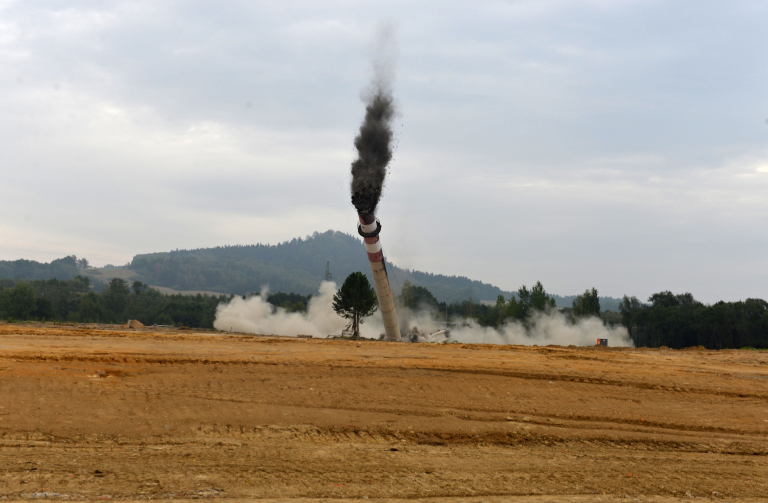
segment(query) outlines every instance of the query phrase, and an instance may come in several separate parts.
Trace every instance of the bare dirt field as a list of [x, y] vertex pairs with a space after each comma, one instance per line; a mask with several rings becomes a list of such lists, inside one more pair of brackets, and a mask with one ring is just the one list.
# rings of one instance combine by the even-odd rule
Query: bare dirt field
[[116, 327], [0, 324], [0, 499], [217, 499], [239, 501], [405, 501], [496, 502], [731, 501], [768, 501], [768, 353], [753, 351], [683, 351], [617, 348], [535, 347], [454, 344], [442, 345], [297, 339], [186, 331], [127, 330]]

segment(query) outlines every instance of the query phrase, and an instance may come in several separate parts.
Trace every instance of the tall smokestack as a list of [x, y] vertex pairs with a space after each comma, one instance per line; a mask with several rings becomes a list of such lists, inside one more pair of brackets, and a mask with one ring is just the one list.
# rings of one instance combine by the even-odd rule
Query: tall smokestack
[[388, 165], [392, 157], [391, 141], [393, 136], [391, 122], [395, 114], [394, 103], [391, 91], [392, 65], [391, 57], [387, 57], [387, 49], [392, 47], [392, 26], [385, 25], [379, 34], [377, 59], [374, 63], [374, 78], [365, 98], [366, 108], [365, 116], [354, 142], [359, 157], [351, 164], [351, 198], [359, 217], [358, 233], [364, 238], [386, 334], [388, 340], [400, 341], [400, 332], [379, 237], [381, 226], [375, 216], [376, 208], [381, 196]]
[[390, 287], [379, 236], [381, 225], [374, 215], [369, 213], [365, 214], [359, 213], [359, 221], [358, 232], [364, 239], [367, 253], [371, 269], [380, 310], [384, 324], [386, 340], [401, 341], [401, 336], [393, 297]]

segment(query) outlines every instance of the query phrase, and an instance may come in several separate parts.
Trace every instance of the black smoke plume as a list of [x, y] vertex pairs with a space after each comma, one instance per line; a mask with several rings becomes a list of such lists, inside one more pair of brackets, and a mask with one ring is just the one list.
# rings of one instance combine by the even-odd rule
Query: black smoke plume
[[387, 170], [387, 166], [392, 157], [392, 134], [391, 122], [395, 114], [394, 102], [387, 83], [375, 83], [373, 90], [366, 104], [366, 113], [358, 134], [355, 138], [354, 143], [358, 153], [358, 157], [351, 165], [352, 180], [351, 185], [352, 203], [360, 214], [374, 214], [381, 195]]

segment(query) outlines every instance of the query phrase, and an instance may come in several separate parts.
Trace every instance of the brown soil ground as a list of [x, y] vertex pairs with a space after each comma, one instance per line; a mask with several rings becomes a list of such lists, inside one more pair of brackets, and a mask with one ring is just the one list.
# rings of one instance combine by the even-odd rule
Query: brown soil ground
[[453, 344], [441, 345], [296, 339], [186, 331], [129, 330], [116, 327], [0, 324], [0, 500], [41, 498], [64, 499], [176, 499], [217, 498], [238, 501], [405, 501], [498, 502], [689, 501], [693, 498], [733, 501], [767, 501], [768, 492], [768, 353], [753, 351], [683, 351], [616, 348], [538, 347]]

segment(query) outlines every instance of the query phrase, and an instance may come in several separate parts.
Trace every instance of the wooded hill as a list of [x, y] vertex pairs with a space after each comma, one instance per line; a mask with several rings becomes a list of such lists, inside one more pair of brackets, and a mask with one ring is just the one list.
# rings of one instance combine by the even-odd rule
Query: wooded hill
[[54, 279], [67, 280], [74, 278], [82, 272], [78, 268], [75, 257], [63, 257], [65, 258], [56, 259], [48, 263], [42, 263], [35, 261], [22, 259], [11, 261], [0, 261], [0, 279], [21, 280], [28, 280], [26, 281]]
[[[304, 239], [298, 238], [275, 245], [236, 245], [212, 248], [137, 255], [129, 266], [147, 283], [182, 290], [206, 290], [227, 293], [244, 294], [258, 291], [267, 284], [272, 292], [291, 292], [303, 295], [316, 294], [320, 282], [324, 279], [326, 262], [330, 261], [333, 278], [338, 284], [352, 272], [361, 271], [370, 277], [370, 270], [364, 245], [358, 237], [335, 231], [315, 234]], [[513, 294], [498, 287], [462, 276], [449, 276], [405, 269], [387, 262], [392, 289], [398, 294], [404, 281], [428, 288], [440, 302], [452, 303], [472, 299], [476, 301], [487, 300], [495, 301], [499, 294], [509, 299]], [[601, 298], [603, 309], [617, 310], [621, 299]], [[555, 296], [558, 306], [570, 306], [575, 296]]]
[[[258, 291], [267, 284], [272, 292], [291, 292], [303, 295], [315, 294], [325, 275], [326, 264], [329, 260], [333, 278], [338, 284], [354, 271], [364, 272], [370, 277], [370, 270], [364, 246], [359, 238], [333, 230], [303, 238], [298, 238], [275, 245], [238, 245], [137, 255], [130, 264], [130, 268], [137, 273], [142, 281], [179, 290], [206, 290], [227, 293], [244, 294]], [[405, 281], [429, 288], [440, 301], [451, 302], [472, 298], [477, 301], [484, 299], [495, 299], [499, 295], [512, 295], [492, 285], [464, 277], [439, 275], [402, 269], [391, 263], [387, 263], [393, 290], [397, 293]]]
[[[227, 246], [136, 255], [128, 268], [78, 270], [74, 259], [69, 257], [46, 264], [26, 260], [12, 261], [0, 261], [0, 278], [19, 280], [71, 279], [79, 273], [91, 276], [95, 289], [101, 291], [112, 276], [183, 291], [194, 290], [243, 295], [252, 292], [258, 292], [267, 284], [271, 292], [288, 292], [303, 295], [315, 294], [325, 275], [326, 262], [329, 261], [334, 280], [340, 284], [351, 272], [362, 271], [370, 278], [370, 269], [362, 240], [358, 237], [335, 231], [327, 231], [273, 245], [264, 244]], [[514, 294], [498, 287], [462, 276], [450, 276], [403, 269], [391, 263], [387, 263], [393, 290], [398, 295], [405, 281], [428, 288], [440, 302], [453, 303], [467, 300], [471, 297], [476, 302], [485, 300], [496, 301], [499, 294], [508, 299]], [[618, 310], [620, 299], [600, 297], [603, 310]], [[554, 296], [558, 307], [570, 307], [575, 296]]]

